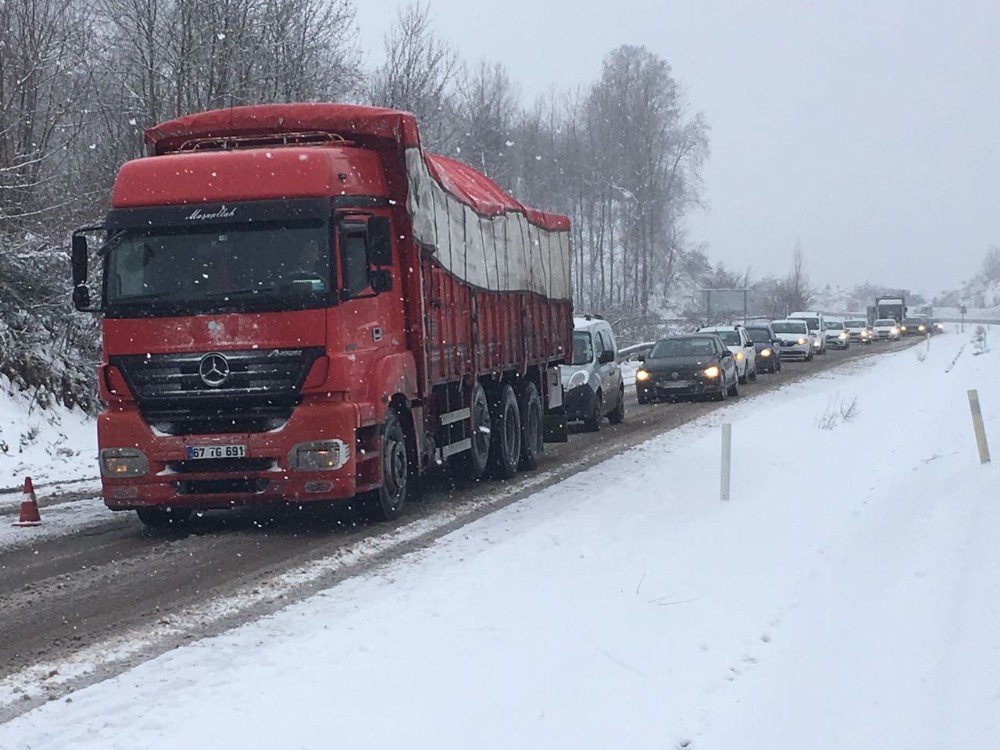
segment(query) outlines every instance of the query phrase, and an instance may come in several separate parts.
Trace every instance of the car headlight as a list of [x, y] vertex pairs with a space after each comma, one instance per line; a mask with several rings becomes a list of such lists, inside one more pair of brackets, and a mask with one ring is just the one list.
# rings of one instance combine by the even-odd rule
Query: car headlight
[[762, 349], [760, 354], [764, 358], [770, 357], [772, 354], [772, 350], [768, 348], [763, 348], [765, 349]]
[[735, 354], [735, 358], [738, 362], [739, 361], [743, 360], [745, 356], [743, 352], [736, 352]]
[[922, 324], [918, 326], [918, 331], [922, 332], [926, 331], [926, 326]]
[[580, 371], [574, 372], [569, 379], [567, 389], [568, 390], [584, 385], [588, 380], [586, 371], [581, 370]]
[[905, 325], [903, 325], [899, 327], [900, 332], [901, 331], [905, 331], [907, 330], [907, 326]]
[[305, 471], [331, 471], [339, 469], [345, 465], [349, 457], [349, 450], [346, 443], [338, 439], [333, 440], [315, 441], [294, 445], [289, 454], [289, 467], [294, 470]]
[[797, 344], [799, 345], [803, 345], [807, 343], [806, 339], [804, 338], [800, 338], [797, 340]]
[[813, 347], [818, 348], [822, 347], [821, 346], [821, 342], [817, 337], [817, 339], [813, 341]]
[[[898, 328], [894, 327], [890, 329], [890, 335], [895, 335], [899, 333], [900, 331]], [[903, 327], [902, 330], [905, 330], [905, 327]]]
[[122, 478], [142, 476], [148, 473], [148, 460], [143, 452], [133, 448], [109, 448], [101, 450], [100, 459], [100, 466], [102, 475], [111, 478]]
[[848, 334], [844, 332], [841, 332], [838, 337], [840, 340], [844, 340], [848, 338]]
[[944, 331], [944, 327], [942, 323], [937, 323], [936, 325], [935, 323], [935, 328], [940, 331]]
[[639, 369], [636, 373], [636, 377], [635, 375], [637, 381], [645, 381], [649, 379], [650, 375], [648, 371]]
[[719, 367], [715, 366], [710, 366], [703, 371], [703, 375], [707, 378], [712, 379], [719, 377], [720, 373]]
[[862, 331], [859, 335], [863, 338], [867, 338], [869, 335], [870, 334], [866, 331]]

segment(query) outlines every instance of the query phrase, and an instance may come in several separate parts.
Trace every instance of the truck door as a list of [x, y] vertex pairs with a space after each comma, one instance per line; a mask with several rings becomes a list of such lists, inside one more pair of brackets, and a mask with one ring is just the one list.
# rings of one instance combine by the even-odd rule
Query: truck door
[[337, 223], [338, 308], [339, 336], [343, 344], [342, 350], [353, 364], [352, 371], [354, 383], [363, 384], [370, 373], [374, 356], [382, 350], [398, 348], [401, 344], [401, 326], [397, 319], [401, 314], [401, 307], [392, 303], [401, 296], [384, 293], [387, 285], [399, 289], [400, 281], [392, 265], [391, 246], [388, 252], [389, 257], [376, 257], [380, 251], [375, 249], [377, 235], [367, 217], [347, 216]]

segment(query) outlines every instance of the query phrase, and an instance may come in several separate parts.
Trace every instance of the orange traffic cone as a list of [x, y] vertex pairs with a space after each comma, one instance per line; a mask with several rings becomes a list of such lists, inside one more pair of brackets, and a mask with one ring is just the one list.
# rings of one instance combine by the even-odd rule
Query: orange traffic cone
[[26, 477], [22, 494], [22, 500], [20, 508], [20, 516], [18, 521], [13, 523], [14, 526], [40, 526], [41, 520], [32, 481], [30, 477]]

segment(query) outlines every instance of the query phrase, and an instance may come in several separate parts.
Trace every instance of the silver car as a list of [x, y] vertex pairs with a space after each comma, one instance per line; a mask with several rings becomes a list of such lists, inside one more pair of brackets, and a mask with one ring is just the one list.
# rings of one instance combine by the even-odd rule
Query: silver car
[[583, 420], [586, 430], [597, 431], [604, 416], [612, 424], [620, 424], [625, 417], [624, 386], [620, 365], [617, 360], [617, 344], [611, 326], [604, 320], [595, 316], [587, 316], [574, 319], [573, 354], [570, 364], [561, 366], [562, 383], [564, 391], [564, 405], [568, 420]]

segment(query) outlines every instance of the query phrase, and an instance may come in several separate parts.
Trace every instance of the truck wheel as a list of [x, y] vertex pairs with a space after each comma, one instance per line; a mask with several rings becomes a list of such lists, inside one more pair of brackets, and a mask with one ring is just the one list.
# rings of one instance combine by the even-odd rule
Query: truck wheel
[[521, 455], [521, 424], [519, 407], [513, 388], [508, 384], [503, 384], [497, 393], [497, 398], [493, 402], [490, 416], [492, 425], [490, 452], [490, 464], [492, 476], [507, 480], [515, 475]]
[[481, 384], [477, 382], [473, 387], [470, 404], [471, 413], [470, 424], [470, 430], [471, 448], [459, 456], [460, 471], [470, 479], [477, 480], [483, 476], [487, 468], [492, 439], [492, 427], [490, 409], [485, 391]]
[[619, 391], [619, 399], [616, 407], [608, 416], [609, 422], [614, 425], [620, 424], [624, 421], [625, 415], [625, 397], [624, 386]]
[[163, 529], [180, 527], [188, 521], [192, 513], [192, 509], [184, 509], [149, 507], [135, 509], [139, 519], [147, 527], [153, 529]]
[[543, 413], [541, 400], [537, 388], [533, 382], [528, 381], [521, 392], [520, 404], [521, 436], [521, 448], [520, 465], [522, 469], [532, 470], [537, 467], [543, 447]]
[[382, 486], [370, 494], [366, 502], [368, 514], [372, 519], [382, 521], [396, 519], [400, 514], [406, 501], [409, 472], [409, 463], [406, 436], [398, 412], [394, 409], [390, 409], [382, 426], [381, 431]]
[[602, 393], [599, 389], [595, 394], [591, 402], [590, 408], [584, 419], [584, 426], [587, 431], [594, 432], [599, 431], [601, 419], [603, 418], [603, 397]]

